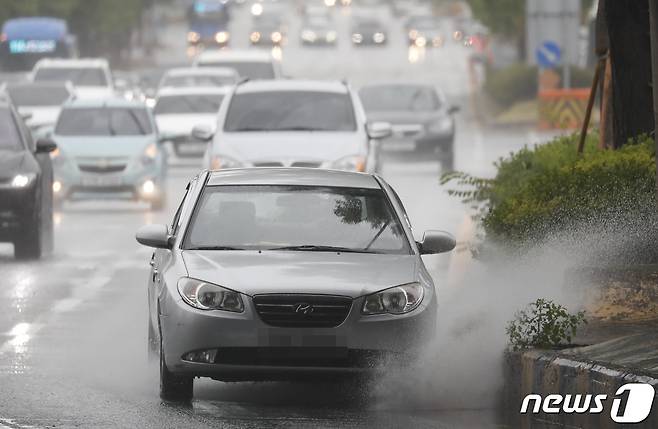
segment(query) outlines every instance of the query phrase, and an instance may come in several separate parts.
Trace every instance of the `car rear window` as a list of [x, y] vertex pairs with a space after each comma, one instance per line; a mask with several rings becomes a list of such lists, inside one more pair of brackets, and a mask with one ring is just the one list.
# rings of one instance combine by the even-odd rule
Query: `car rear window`
[[182, 114], [217, 113], [224, 95], [216, 95], [212, 94], [206, 95], [200, 94], [198, 95], [179, 95], [163, 96], [159, 98], [154, 109], [155, 115], [170, 114]]
[[75, 86], [109, 86], [103, 69], [98, 67], [39, 67], [35, 73], [34, 78], [34, 82], [47, 81], [51, 81], [64, 82], [69, 81]]
[[433, 88], [428, 86], [408, 85], [379, 85], [363, 88], [360, 92], [360, 97], [366, 111], [433, 111], [438, 110], [441, 106], [441, 102], [436, 92]]
[[216, 67], [229, 68], [233, 69], [238, 73], [240, 77], [247, 78], [251, 80], [266, 80], [275, 79], [274, 65], [270, 62], [265, 62], [245, 61], [241, 62], [237, 61], [210, 61], [198, 63], [200, 67]]
[[56, 135], [67, 136], [135, 136], [152, 134], [153, 130], [148, 114], [144, 108], [111, 108], [101, 107], [99, 108], [74, 108], [64, 109], [61, 113], [55, 131]]
[[356, 131], [356, 125], [355, 114], [349, 94], [326, 92], [300, 91], [266, 91], [264, 92], [237, 94], [232, 98], [225, 124], [225, 132], [272, 131]]

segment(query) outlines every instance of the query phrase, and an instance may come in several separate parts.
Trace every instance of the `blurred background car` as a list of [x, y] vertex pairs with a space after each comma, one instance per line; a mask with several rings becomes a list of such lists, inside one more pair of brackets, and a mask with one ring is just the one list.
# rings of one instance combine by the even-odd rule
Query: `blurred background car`
[[53, 173], [49, 153], [57, 148], [53, 142], [41, 141], [35, 143], [6, 95], [0, 93], [0, 242], [9, 242], [14, 244], [14, 256], [19, 259], [36, 259], [53, 249]]
[[57, 143], [58, 149], [53, 155], [55, 175], [54, 191], [57, 204], [71, 198], [97, 198], [104, 196], [127, 198], [148, 202], [154, 210], [162, 209], [166, 201], [166, 190], [164, 183], [166, 176], [166, 153], [159, 144], [157, 130], [150, 111], [142, 103], [119, 98], [90, 100], [74, 100], [64, 105], [51, 138]]
[[357, 94], [348, 86], [340, 82], [307, 81], [299, 80], [279, 80], [244, 83], [225, 99], [220, 109], [216, 132], [205, 126], [195, 127], [194, 135], [201, 140], [213, 140], [204, 159], [204, 164], [207, 168], [216, 169], [247, 167], [261, 167], [290, 166], [334, 169], [363, 172], [375, 172], [379, 167], [379, 152], [374, 141], [390, 136], [390, 124], [366, 124], [366, 117]]
[[48, 59], [39, 60], [30, 74], [32, 82], [70, 82], [74, 85], [77, 98], [84, 98], [95, 99], [99, 98], [110, 97], [114, 95], [114, 85], [108, 61], [100, 58], [90, 59]]
[[439, 47], [443, 46], [446, 42], [446, 37], [450, 35], [446, 30], [441, 21], [437, 17], [424, 15], [410, 17], [405, 24], [405, 28], [407, 33], [408, 42], [410, 46], [415, 46], [420, 48]]
[[214, 131], [216, 125], [219, 108], [223, 99], [231, 89], [227, 87], [181, 87], [177, 88], [163, 88], [159, 92], [154, 109], [156, 123], [163, 143], [171, 145], [172, 152], [179, 158], [202, 157], [207, 148], [207, 142], [199, 141], [192, 137], [192, 129], [197, 125], [204, 125]]
[[384, 121], [392, 124], [393, 137], [386, 142], [386, 147], [396, 150], [407, 149], [415, 150], [419, 152], [435, 154], [439, 159], [444, 170], [452, 171], [454, 164], [454, 154], [455, 122], [454, 115], [460, 108], [448, 104], [444, 95], [431, 85], [412, 83], [394, 83], [390, 84], [376, 84], [364, 86], [359, 92], [362, 101], [369, 121]]
[[233, 50], [235, 51], [213, 50], [205, 51], [198, 55], [194, 62], [195, 67], [215, 67], [230, 68], [236, 70], [241, 77], [253, 80], [270, 79], [276, 79], [281, 77], [280, 64], [274, 59], [270, 53], [260, 52]]
[[228, 27], [230, 20], [230, 10], [227, 2], [214, 0], [194, 0], [192, 4], [188, 7], [187, 16], [188, 25], [187, 40], [189, 46], [194, 47], [210, 48], [215, 47], [224, 47], [229, 44], [231, 36]]
[[205, 67], [201, 68], [195, 67], [188, 67], [184, 68], [174, 68], [167, 71], [162, 78], [159, 84], [159, 88], [187, 88], [202, 87], [231, 86], [239, 81], [239, 75], [234, 69], [223, 67]]
[[303, 45], [316, 45], [335, 46], [338, 40], [338, 33], [335, 24], [332, 19], [322, 16], [310, 16], [305, 19], [301, 27], [300, 38]]
[[27, 71], [32, 69], [36, 62], [43, 58], [73, 58], [78, 56], [77, 38], [69, 32], [68, 25], [65, 20], [47, 17], [21, 17], [8, 20], [2, 26], [0, 41], [0, 68], [11, 71]]
[[351, 33], [351, 41], [355, 46], [374, 45], [382, 46], [388, 43], [388, 36], [386, 27], [381, 21], [371, 18], [354, 18], [352, 22]]
[[37, 139], [42, 136], [50, 129], [54, 126], [60, 112], [62, 104], [74, 98], [74, 90], [70, 82], [23, 82], [21, 83], [15, 82], [13, 83], [8, 83], [5, 88], [14, 105], [30, 130], [34, 138]]
[[249, 39], [251, 45], [256, 46], [262, 45], [267, 46], [278, 46], [283, 44], [286, 33], [285, 27], [280, 16], [276, 15], [266, 15], [253, 19]]

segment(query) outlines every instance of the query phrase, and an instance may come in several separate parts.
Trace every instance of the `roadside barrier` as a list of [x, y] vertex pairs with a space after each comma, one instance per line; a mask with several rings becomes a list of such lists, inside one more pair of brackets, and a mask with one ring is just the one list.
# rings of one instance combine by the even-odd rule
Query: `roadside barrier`
[[540, 130], [569, 129], [579, 129], [584, 122], [590, 90], [589, 88], [580, 88], [576, 89], [554, 89], [540, 90], [538, 94], [539, 121], [538, 126]]

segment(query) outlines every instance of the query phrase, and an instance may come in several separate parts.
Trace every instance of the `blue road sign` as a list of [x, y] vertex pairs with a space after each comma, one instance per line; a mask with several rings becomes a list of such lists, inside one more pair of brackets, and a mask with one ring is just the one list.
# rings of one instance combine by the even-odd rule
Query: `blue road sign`
[[541, 43], [539, 47], [536, 50], [536, 57], [537, 63], [540, 67], [545, 68], [551, 68], [556, 66], [560, 64], [562, 55], [562, 51], [560, 47], [557, 43], [553, 41], [548, 40]]

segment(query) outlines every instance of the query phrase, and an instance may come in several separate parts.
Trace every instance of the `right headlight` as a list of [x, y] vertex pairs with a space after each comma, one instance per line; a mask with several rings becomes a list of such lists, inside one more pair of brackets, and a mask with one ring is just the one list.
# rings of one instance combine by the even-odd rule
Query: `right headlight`
[[217, 285], [190, 278], [185, 277], [178, 280], [178, 290], [183, 300], [192, 307], [202, 310], [220, 310], [239, 313], [244, 312], [244, 305], [240, 294]]
[[244, 165], [239, 161], [232, 158], [221, 155], [213, 155], [211, 159], [211, 169], [216, 170], [223, 169], [240, 168]]
[[385, 314], [402, 314], [410, 312], [416, 309], [422, 301], [424, 296], [424, 290], [421, 284], [417, 283], [411, 283], [390, 288], [367, 296], [366, 295], [362, 309], [362, 314], [366, 315]]

